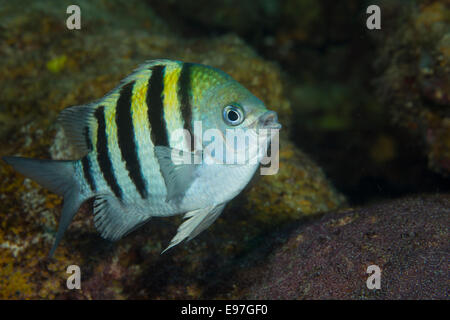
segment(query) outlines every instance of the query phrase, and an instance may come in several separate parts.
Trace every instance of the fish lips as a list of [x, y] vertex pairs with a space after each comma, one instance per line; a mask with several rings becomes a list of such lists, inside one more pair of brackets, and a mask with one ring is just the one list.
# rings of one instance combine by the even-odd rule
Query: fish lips
[[272, 129], [279, 130], [283, 127], [282, 126], [278, 121], [278, 117], [276, 112], [272, 111], [266, 111], [258, 120], [258, 128], [261, 129]]

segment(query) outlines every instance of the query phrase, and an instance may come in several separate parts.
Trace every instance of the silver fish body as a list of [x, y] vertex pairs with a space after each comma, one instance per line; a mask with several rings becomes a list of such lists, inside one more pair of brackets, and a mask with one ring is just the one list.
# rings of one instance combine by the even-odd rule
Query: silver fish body
[[[60, 121], [69, 139], [85, 156], [79, 160], [69, 161], [40, 160], [15, 157], [3, 157], [15, 169], [56, 193], [65, 197], [56, 239], [51, 251], [52, 255], [80, 205], [88, 199], [94, 198], [94, 222], [102, 237], [116, 241], [148, 221], [151, 217], [184, 214], [187, 219], [179, 228], [177, 233], [166, 250], [184, 240], [190, 240], [213, 223], [221, 213], [227, 203], [242, 191], [258, 168], [261, 154], [249, 149], [235, 149], [236, 153], [246, 152], [256, 161], [236, 164], [225, 164], [204, 151], [209, 145], [195, 129], [196, 124], [200, 124], [204, 130], [212, 129], [227, 142], [225, 133], [229, 130], [238, 128], [246, 132], [263, 128], [280, 129], [274, 111], [268, 111], [262, 102], [229, 76], [219, 70], [202, 65], [168, 60], [157, 60], [146, 63], [122, 81], [119, 86], [97, 101], [86, 105], [70, 107], [61, 112]], [[187, 163], [175, 164], [176, 153], [184, 159], [199, 159]]]

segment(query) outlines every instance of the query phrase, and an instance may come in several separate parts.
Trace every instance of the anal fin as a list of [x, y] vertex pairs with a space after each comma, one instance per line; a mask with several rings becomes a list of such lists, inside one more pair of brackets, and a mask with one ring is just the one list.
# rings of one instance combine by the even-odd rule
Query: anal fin
[[94, 222], [95, 226], [100, 233], [102, 237], [108, 240], [114, 241], [118, 240], [129, 233], [133, 231], [150, 219], [149, 216], [140, 214], [134, 210], [129, 209], [116, 198], [112, 195], [106, 194], [104, 195], [97, 195], [94, 201]]
[[205, 208], [192, 211], [186, 213], [184, 218], [189, 220], [184, 221], [179, 227], [175, 236], [171, 241], [170, 244], [161, 254], [165, 252], [185, 239], [189, 241], [195, 237], [210, 226], [220, 215], [225, 207], [226, 203], [215, 206], [210, 206]]

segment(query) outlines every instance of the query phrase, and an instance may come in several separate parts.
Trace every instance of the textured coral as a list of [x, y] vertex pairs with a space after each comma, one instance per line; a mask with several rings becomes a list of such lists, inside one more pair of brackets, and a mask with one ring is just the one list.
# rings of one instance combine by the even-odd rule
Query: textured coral
[[309, 215], [321, 212], [326, 212], [336, 208], [337, 204], [345, 202], [342, 196], [336, 197], [336, 192], [331, 186], [320, 168], [316, 165], [303, 153], [298, 150], [288, 141], [282, 140], [279, 157], [280, 157], [280, 171], [275, 175], [262, 176], [260, 180], [247, 194], [247, 198], [248, 202], [246, 206], [247, 210], [253, 211], [256, 220], [260, 220], [268, 224], [286, 222], [294, 220], [300, 216]]
[[420, 5], [413, 6], [407, 10], [403, 10], [391, 20], [387, 20], [388, 27], [397, 31], [393, 34], [380, 36], [379, 55], [377, 66], [384, 72], [377, 82], [379, 90], [386, 104], [388, 104], [395, 124], [407, 129], [423, 148], [428, 158], [430, 168], [447, 176], [450, 171], [450, 100], [449, 96], [450, 90], [450, 6], [448, 2], [442, 1], [423, 1]]
[[[91, 216], [91, 202], [84, 205], [74, 220], [52, 261], [46, 258], [55, 234], [62, 200], [4, 165], [0, 165], [0, 281], [2, 298], [169, 298], [236, 297], [242, 289], [240, 284], [229, 279], [229, 275], [246, 265], [239, 263], [248, 253], [257, 248], [261, 238], [276, 226], [332, 209], [343, 203], [343, 197], [334, 190], [319, 168], [306, 156], [286, 141], [283, 133], [279, 176], [264, 177], [232, 203], [216, 223], [191, 243], [179, 246], [161, 257], [161, 252], [175, 232], [182, 218], [157, 219], [116, 244], [102, 240], [94, 229]], [[83, 13], [81, 30], [67, 30], [64, 24], [65, 10], [71, 1], [60, 1], [57, 5], [28, 0], [20, 9], [9, 1], [2, 1], [0, 15], [0, 80], [0, 120], [11, 124], [1, 132], [2, 155], [18, 154], [30, 157], [51, 158], [72, 158], [76, 156], [67, 144], [59, 128], [54, 125], [58, 112], [67, 106], [86, 103], [104, 95], [134, 68], [147, 59], [167, 58], [204, 63], [224, 70], [240, 81], [272, 109], [278, 112], [286, 133], [291, 126], [290, 105], [284, 94], [279, 67], [261, 58], [240, 39], [231, 35], [208, 39], [184, 39], [170, 32], [142, 1], [122, 1], [115, 7], [103, 2], [78, 1]], [[82, 290], [69, 292], [65, 286], [67, 265], [78, 264], [82, 271]], [[282, 204], [270, 194], [271, 187], [278, 196], [283, 198]]]
[[[320, 220], [304, 225], [296, 226], [293, 231], [287, 234], [287, 240], [275, 249], [264, 266], [247, 270], [241, 277], [255, 283], [248, 290], [246, 296], [251, 299], [448, 299], [448, 267], [449, 251], [448, 216], [450, 212], [450, 195], [422, 196], [401, 199], [364, 208], [347, 210], [326, 215]], [[366, 272], [369, 265], [378, 265], [381, 270], [381, 290], [369, 290], [366, 285], [366, 281], [369, 276]]]
[[[286, 30], [286, 43], [302, 41], [303, 45], [292, 45], [280, 59], [289, 76], [285, 91], [292, 106], [295, 123], [291, 138], [303, 151], [312, 156], [339, 190], [345, 194], [351, 203], [361, 204], [385, 198], [392, 198], [412, 193], [423, 193], [450, 189], [450, 180], [444, 175], [448, 160], [448, 106], [444, 106], [447, 79], [449, 74], [448, 65], [443, 58], [448, 37], [448, 15], [445, 6], [449, 1], [413, 1], [387, 0], [379, 2], [382, 13], [382, 30], [371, 30], [365, 29], [366, 8], [372, 1], [345, 1], [322, 7], [319, 0], [314, 3], [324, 12], [319, 14], [319, 20], [325, 22], [322, 28], [315, 29], [319, 35], [307, 31], [305, 40], [295, 39]], [[420, 65], [432, 67], [424, 73], [420, 69]], [[312, 15], [312, 10], [297, 14], [301, 16]], [[314, 40], [321, 44], [316, 46], [307, 44]], [[336, 10], [329, 16], [324, 13], [332, 11], [334, 5]], [[420, 88], [419, 82], [423, 82], [425, 91]], [[405, 104], [412, 101], [411, 108]], [[304, 4], [308, 1], [297, 1]]]

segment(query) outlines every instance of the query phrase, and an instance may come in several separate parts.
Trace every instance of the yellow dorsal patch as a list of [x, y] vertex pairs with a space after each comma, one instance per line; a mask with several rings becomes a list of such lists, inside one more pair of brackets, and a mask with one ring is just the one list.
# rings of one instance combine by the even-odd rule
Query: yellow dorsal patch
[[148, 71], [146, 77], [138, 77], [135, 81], [132, 97], [131, 109], [131, 113], [133, 121], [134, 128], [137, 138], [145, 131], [148, 126], [147, 106], [146, 101], [146, 96], [148, 88], [148, 80], [150, 76], [151, 71]]
[[108, 146], [111, 152], [113, 152], [112, 150], [117, 144], [117, 127], [115, 117], [116, 113], [116, 109], [115, 107], [120, 94], [114, 93], [103, 100], [100, 104], [101, 105], [105, 106], [104, 112], [105, 114], [105, 121], [106, 133], [108, 142]]
[[183, 149], [184, 141], [171, 141], [175, 130], [183, 129], [184, 120], [182, 118], [179, 99], [177, 91], [178, 87], [178, 81], [180, 76], [181, 68], [181, 64], [171, 64], [166, 66], [165, 70], [164, 83], [163, 97], [164, 113], [164, 117], [168, 134], [170, 144], [172, 148]]
[[200, 112], [200, 102], [203, 98], [205, 93], [210, 89], [221, 85], [231, 80], [223, 73], [216, 69], [207, 67], [202, 65], [194, 65], [191, 70], [191, 81], [192, 97], [193, 99], [192, 104], [193, 112]]

